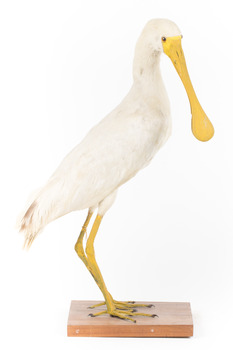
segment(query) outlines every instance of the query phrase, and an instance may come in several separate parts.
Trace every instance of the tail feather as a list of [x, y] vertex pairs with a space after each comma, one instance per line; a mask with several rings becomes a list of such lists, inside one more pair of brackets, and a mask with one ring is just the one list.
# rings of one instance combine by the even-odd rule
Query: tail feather
[[34, 240], [47, 224], [70, 211], [68, 204], [66, 205], [64, 192], [61, 191], [62, 187], [60, 182], [51, 180], [31, 198], [29, 203], [26, 209], [23, 213], [18, 219], [18, 223], [17, 225], [20, 232], [24, 234], [25, 240], [24, 247], [29, 249]]
[[24, 244], [23, 248], [29, 249], [31, 246], [34, 240], [37, 236], [42, 230], [43, 226], [42, 225], [41, 218], [39, 218], [38, 211], [38, 203], [35, 199], [29, 207], [26, 212], [23, 216], [20, 221], [19, 227], [19, 231], [24, 234], [25, 238]]
[[47, 184], [45, 187], [36, 192], [34, 196], [30, 200], [27, 205], [26, 210], [21, 215], [18, 219], [18, 224], [17, 224], [19, 231], [23, 234], [25, 238], [24, 247], [25, 248], [29, 249], [35, 239], [45, 226], [47, 224], [54, 219], [53, 209], [55, 197], [52, 191], [54, 186], [51, 186], [51, 184]]

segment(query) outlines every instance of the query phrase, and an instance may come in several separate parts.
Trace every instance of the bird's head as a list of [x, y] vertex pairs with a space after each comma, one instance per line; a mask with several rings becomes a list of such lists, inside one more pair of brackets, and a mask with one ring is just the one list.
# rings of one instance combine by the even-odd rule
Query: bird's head
[[136, 55], [139, 59], [135, 60], [135, 66], [140, 73], [139, 65], [143, 62], [145, 65], [153, 67], [163, 51], [171, 60], [184, 85], [189, 99], [192, 117], [192, 132], [197, 139], [201, 141], [208, 141], [214, 136], [214, 130], [213, 126], [203, 110], [198, 100], [194, 90], [189, 76], [181, 43], [182, 37], [181, 31], [175, 23], [166, 19], [153, 19], [147, 23], [140, 36], [136, 46]]

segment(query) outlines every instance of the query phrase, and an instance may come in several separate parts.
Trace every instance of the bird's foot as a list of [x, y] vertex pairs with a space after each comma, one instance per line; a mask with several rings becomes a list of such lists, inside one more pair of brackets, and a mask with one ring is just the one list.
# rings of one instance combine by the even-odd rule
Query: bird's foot
[[[150, 308], [155, 306], [152, 304], [144, 304], [136, 303], [135, 301], [131, 301], [125, 302], [117, 301], [113, 299], [113, 303], [116, 309], [122, 310], [126, 310], [131, 311], [131, 309], [143, 307]], [[105, 305], [107, 304], [105, 302], [101, 302], [103, 303], [96, 304], [92, 306], [88, 307], [91, 309]]]
[[146, 308], [150, 308], [155, 306], [152, 304], [143, 304], [137, 303], [134, 301], [122, 302], [113, 300], [114, 306], [115, 304], [116, 309], [125, 310], [127, 310], [133, 308], [142, 308], [140, 307]]
[[102, 311], [94, 314], [89, 314], [89, 316], [94, 317], [106, 314], [108, 314], [113, 317], [117, 317], [121, 319], [128, 320], [133, 322], [136, 323], [136, 320], [128, 316], [140, 316], [153, 317], [158, 317], [158, 315], [154, 314], [150, 314], [135, 312], [137, 311], [133, 309], [124, 310], [120, 310], [115, 308], [115, 309], [109, 311], [109, 310]]

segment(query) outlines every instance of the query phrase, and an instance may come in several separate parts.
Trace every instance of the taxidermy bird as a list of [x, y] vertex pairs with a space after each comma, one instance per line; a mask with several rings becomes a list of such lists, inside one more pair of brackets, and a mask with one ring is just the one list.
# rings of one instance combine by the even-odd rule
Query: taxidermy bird
[[[202, 108], [197, 98], [190, 80], [181, 44], [182, 35], [180, 30], [175, 23], [166, 19], [153, 19], [147, 23], [138, 40], [136, 46], [133, 67], [133, 83], [131, 89], [121, 103], [98, 124], [92, 128], [86, 136], [64, 159], [45, 185], [35, 195], [19, 220], [19, 229], [25, 236], [25, 246], [29, 248], [37, 236], [48, 223], [64, 215], [77, 210], [88, 209], [87, 217], [75, 246], [75, 250], [93, 277], [104, 297], [104, 302], [98, 305], [106, 305], [106, 310], [90, 315], [95, 316], [106, 314], [135, 322], [134, 316], [140, 315], [151, 317], [156, 315], [136, 312], [134, 307], [142, 307], [146, 305], [129, 302], [121, 302], [114, 300], [107, 288], [95, 257], [94, 241], [103, 217], [115, 200], [118, 188], [132, 178], [140, 170], [148, 165], [158, 150], [164, 145], [171, 133], [171, 122], [169, 102], [160, 71], [160, 57], [163, 52], [170, 58], [185, 87], [190, 102], [192, 118], [192, 132], [199, 141], [208, 141], [214, 135], [214, 128]], [[98, 211], [84, 249], [83, 239], [94, 210]], [[94, 304], [91, 308], [96, 308]]]

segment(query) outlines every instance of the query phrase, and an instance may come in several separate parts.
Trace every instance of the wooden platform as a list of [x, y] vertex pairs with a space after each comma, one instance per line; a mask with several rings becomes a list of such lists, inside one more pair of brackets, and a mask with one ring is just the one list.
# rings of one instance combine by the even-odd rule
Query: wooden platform
[[106, 315], [95, 317], [87, 316], [91, 313], [101, 311], [107, 308], [103, 306], [90, 310], [88, 307], [98, 303], [101, 301], [72, 301], [71, 304], [67, 328], [68, 336], [73, 337], [191, 337], [193, 334], [193, 324], [190, 303], [180, 302], [139, 302], [137, 303], [152, 304], [156, 307], [150, 308], [137, 308], [138, 312], [143, 312], [155, 314], [159, 316], [154, 318], [138, 316], [132, 317], [137, 321], [136, 325], [135, 323]]

